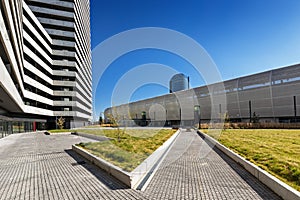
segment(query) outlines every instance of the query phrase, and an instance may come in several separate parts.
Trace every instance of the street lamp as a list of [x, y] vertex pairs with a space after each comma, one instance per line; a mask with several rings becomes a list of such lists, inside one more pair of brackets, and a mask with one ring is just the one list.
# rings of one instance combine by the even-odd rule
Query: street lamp
[[200, 115], [201, 113], [200, 109], [200, 105], [195, 105], [194, 108], [194, 117], [195, 123], [198, 123], [198, 127], [200, 130], [201, 126], [201, 119]]

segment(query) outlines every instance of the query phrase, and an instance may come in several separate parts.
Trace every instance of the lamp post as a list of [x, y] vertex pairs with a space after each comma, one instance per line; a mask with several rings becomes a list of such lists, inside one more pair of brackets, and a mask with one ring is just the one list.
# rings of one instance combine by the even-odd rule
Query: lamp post
[[200, 105], [195, 105], [194, 108], [194, 117], [195, 123], [198, 123], [198, 127], [200, 130], [201, 126], [201, 119], [200, 115], [201, 113], [200, 109]]
[[57, 116], [55, 116], [55, 126], [56, 128], [54, 129], [57, 129]]

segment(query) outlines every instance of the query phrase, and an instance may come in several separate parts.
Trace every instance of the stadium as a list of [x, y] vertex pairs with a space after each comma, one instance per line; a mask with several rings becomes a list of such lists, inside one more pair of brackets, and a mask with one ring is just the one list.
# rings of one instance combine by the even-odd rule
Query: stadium
[[[300, 93], [300, 64], [294, 65], [237, 78], [221, 82], [190, 89], [179, 91], [161, 96], [108, 108], [104, 111], [105, 119], [108, 123], [112, 116], [116, 117], [120, 120], [120, 125], [129, 126], [191, 126], [200, 123], [218, 122], [226, 114], [231, 122], [251, 122], [253, 115], [259, 116], [259, 122], [272, 123], [289, 123], [300, 122], [300, 118], [298, 115], [300, 112], [300, 103], [299, 99]], [[223, 96], [226, 100], [219, 105], [213, 100]]]

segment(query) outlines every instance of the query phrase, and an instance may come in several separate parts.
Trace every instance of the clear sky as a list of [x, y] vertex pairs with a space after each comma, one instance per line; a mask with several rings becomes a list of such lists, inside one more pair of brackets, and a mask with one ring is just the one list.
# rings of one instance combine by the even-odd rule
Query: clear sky
[[[168, 0], [91, 0], [91, 20], [92, 50], [102, 42], [116, 34], [131, 29], [145, 27], [161, 27], [178, 31], [196, 40], [209, 54], [217, 66], [223, 80], [230, 79], [292, 64], [300, 63], [300, 0], [190, 0], [186, 1]], [[132, 52], [117, 58], [106, 70], [98, 84], [95, 99], [96, 116], [106, 108], [114, 104], [127, 103], [123, 101], [112, 102], [111, 97], [115, 86], [122, 76], [134, 67], [149, 63], [158, 63], [169, 66], [177, 72], [182, 72], [191, 77], [191, 86], [196, 87], [205, 84], [203, 80], [190, 64], [180, 57], [168, 52], [154, 49], [145, 49]], [[150, 83], [139, 87], [131, 95], [130, 100], [134, 101], [168, 93], [168, 88], [162, 85]], [[97, 63], [93, 63], [93, 68], [97, 71]], [[142, 78], [147, 74], [142, 74], [137, 78]], [[166, 76], [166, 80], [171, 78]]]

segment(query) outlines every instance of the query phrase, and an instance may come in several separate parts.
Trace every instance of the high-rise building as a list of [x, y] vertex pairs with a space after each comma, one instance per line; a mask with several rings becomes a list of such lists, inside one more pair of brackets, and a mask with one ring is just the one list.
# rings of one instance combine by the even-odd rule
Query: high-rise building
[[62, 117], [65, 119], [65, 128], [87, 125], [92, 117], [91, 55], [90, 36], [89, 0], [3, 0], [0, 4], [1, 9], [0, 22], [0, 54], [1, 58], [0, 65], [0, 131], [8, 131], [16, 129], [20, 131], [33, 130], [37, 128], [55, 128], [57, 118]]
[[189, 89], [189, 77], [181, 73], [177, 74], [175, 74], [171, 79], [169, 85], [170, 89], [170, 93], [171, 93], [183, 90]]

